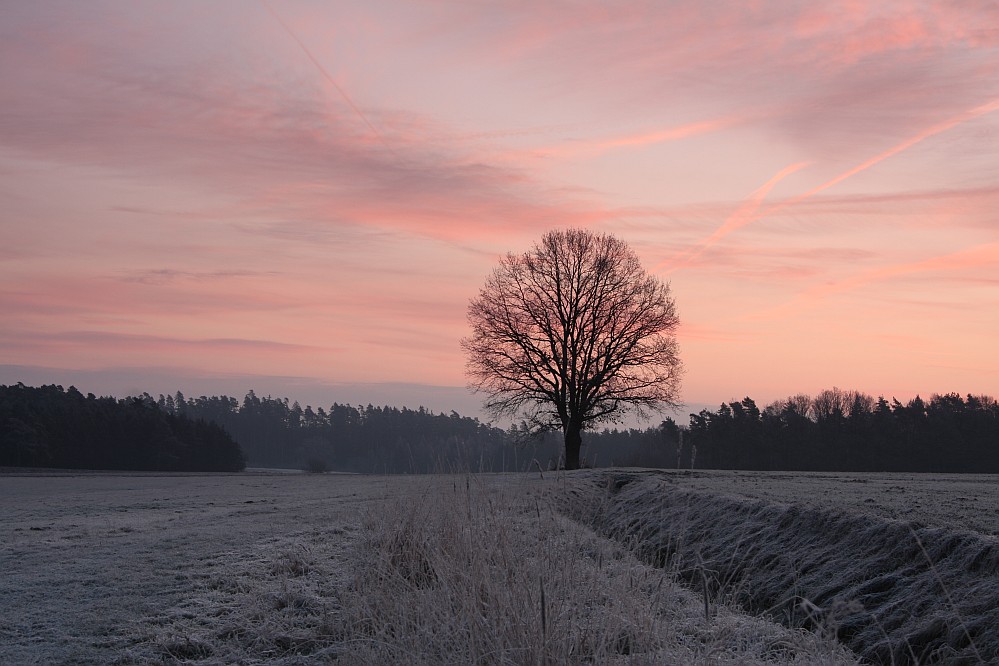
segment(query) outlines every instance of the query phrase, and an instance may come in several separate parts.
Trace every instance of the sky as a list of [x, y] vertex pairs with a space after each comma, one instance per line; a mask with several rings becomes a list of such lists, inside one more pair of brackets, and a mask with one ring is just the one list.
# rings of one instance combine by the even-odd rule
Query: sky
[[459, 340], [468, 333], [466, 307], [504, 253], [527, 251], [548, 229], [578, 227], [612, 234], [631, 245], [647, 269], [670, 283], [682, 323], [678, 335], [685, 373], [679, 422], [691, 411], [750, 396], [760, 404], [836, 386], [901, 399], [947, 392], [999, 394], [999, 3], [982, 1], [534, 2], [121, 1], [4, 3], [0, 15], [0, 383], [55, 383], [98, 394], [275, 395], [310, 404], [387, 404], [477, 415], [480, 398], [468, 392]]

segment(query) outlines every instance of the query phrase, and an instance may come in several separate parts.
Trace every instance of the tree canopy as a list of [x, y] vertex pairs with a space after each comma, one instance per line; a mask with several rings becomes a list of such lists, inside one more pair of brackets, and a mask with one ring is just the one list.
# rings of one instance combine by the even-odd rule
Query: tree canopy
[[47, 467], [82, 469], [173, 471], [238, 471], [244, 469], [245, 461], [240, 447], [220, 425], [174, 412], [164, 411], [148, 394], [119, 400], [112, 397], [83, 396], [74, 386], [65, 391], [60, 385], [30, 387], [20, 384], [0, 387], [0, 466]]
[[935, 394], [927, 402], [917, 396], [904, 404], [894, 399], [876, 398], [858, 391], [844, 391], [834, 387], [813, 397], [800, 394], [773, 403], [760, 410], [751, 398], [721, 405], [717, 411], [702, 410], [699, 414], [691, 414], [686, 453], [692, 458], [691, 467], [723, 469], [932, 472], [999, 472], [999, 405], [992, 397], [983, 395]]
[[506, 255], [467, 308], [472, 334], [460, 342], [467, 354], [467, 371], [472, 387], [485, 394], [485, 410], [497, 416], [521, 417], [539, 430], [560, 429], [564, 432], [566, 468], [578, 468], [582, 430], [602, 422], [614, 422], [632, 409], [642, 415], [677, 406], [682, 370], [675, 334], [679, 322], [669, 285], [643, 269], [637, 256], [625, 243], [610, 235], [573, 229], [550, 231], [528, 253]]

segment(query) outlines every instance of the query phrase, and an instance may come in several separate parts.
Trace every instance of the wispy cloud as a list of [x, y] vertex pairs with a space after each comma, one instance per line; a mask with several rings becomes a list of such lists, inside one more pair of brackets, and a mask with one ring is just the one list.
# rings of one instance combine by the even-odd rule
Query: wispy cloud
[[87, 346], [93, 344], [142, 349], [148, 351], [160, 349], [172, 349], [209, 348], [219, 351], [235, 349], [267, 351], [273, 350], [306, 352], [316, 350], [312, 347], [275, 341], [231, 338], [187, 338], [115, 333], [117, 332], [80, 330], [55, 333], [39, 334], [35, 336], [35, 343], [44, 345], [50, 343]]
[[[20, 72], [6, 67], [0, 80], [13, 92], [6, 104], [4, 146], [39, 158], [86, 165], [99, 164], [112, 170], [227, 195], [236, 205], [203, 212], [202, 217], [301, 214], [335, 223], [401, 229], [426, 235], [452, 237], [469, 232], [489, 238], [501, 238], [509, 228], [535, 229], [553, 224], [586, 223], [594, 218], [584, 205], [535, 179], [517, 165], [502, 166], [478, 161], [467, 146], [448, 136], [447, 129], [415, 114], [400, 114], [403, 121], [375, 131], [368, 113], [352, 100], [300, 39], [315, 80], [293, 90], [263, 71], [245, 84], [233, 84], [233, 64], [220, 54], [190, 68], [171, 68], [143, 60], [151, 51], [136, 47], [136, 62], [106, 66], [121, 45], [75, 38], [75, 50], [87, 56], [57, 64], [41, 44], [59, 37], [41, 33], [37, 42], [14, 41], [5, 47], [4, 59], [21, 62]], [[35, 110], [46, 94], [63, 99], [61, 106], [40, 114]], [[333, 84], [347, 106], [330, 102], [320, 84]], [[374, 130], [392, 150], [375, 150], [368, 135]], [[364, 120], [361, 133], [356, 119]]]
[[[815, 307], [823, 300], [836, 294], [864, 288], [874, 283], [887, 281], [910, 276], [926, 276], [951, 273], [963, 273], [983, 267], [995, 268], [999, 272], [999, 243], [986, 243], [963, 249], [958, 251], [910, 262], [885, 266], [857, 273], [845, 279], [816, 286], [803, 291], [793, 301], [769, 311], [761, 316], [782, 315], [789, 315], [802, 309]], [[996, 281], [990, 275], [983, 278], [972, 278], [984, 284], [991, 284]]]
[[388, 147], [389, 147], [381, 133], [355, 103], [347, 93], [337, 82], [296, 33], [280, 16], [266, 0], [260, 1], [274, 19], [295, 42], [321, 75], [337, 92], [353, 111], [364, 123], [373, 134]]
[[609, 137], [597, 138], [571, 139], [547, 146], [505, 153], [497, 156], [501, 161], [520, 160], [532, 157], [541, 157], [559, 159], [567, 159], [593, 157], [615, 149], [639, 148], [686, 139], [730, 128], [746, 122], [746, 117], [732, 116], [729, 117], [695, 121], [662, 129]]
[[667, 266], [672, 270], [679, 270], [690, 264], [707, 249], [731, 233], [759, 219], [757, 212], [771, 190], [781, 181], [788, 176], [808, 166], [810, 162], [798, 162], [784, 167], [748, 197], [735, 212], [730, 215], [718, 229], [696, 246], [678, 256], [660, 263], [655, 269], [659, 270]]
[[799, 162], [785, 167], [759, 188], [707, 238], [689, 251], [659, 264], [658, 269], [668, 266], [675, 270], [681, 269], [699, 256], [704, 250], [736, 230], [813, 198], [817, 195], [936, 135], [999, 109], [998, 98], [933, 125], [880, 153], [804, 192], [760, 210], [763, 201], [776, 184], [788, 176], [808, 166], [810, 162]]
[[142, 284], [157, 285], [165, 284], [179, 280], [194, 280], [198, 281], [213, 280], [222, 280], [232, 278], [267, 276], [279, 275], [276, 271], [263, 272], [253, 271], [186, 271], [165, 268], [163, 269], [146, 269], [127, 273], [120, 278], [123, 282], [133, 282]]
[[929, 138], [984, 115], [999, 110], [999, 97], [983, 104], [976, 106], [948, 119], [928, 127], [886, 150], [864, 161], [852, 168], [792, 199], [766, 212], [773, 212], [781, 207], [793, 205], [799, 201], [807, 199], [848, 179], [904, 151]]

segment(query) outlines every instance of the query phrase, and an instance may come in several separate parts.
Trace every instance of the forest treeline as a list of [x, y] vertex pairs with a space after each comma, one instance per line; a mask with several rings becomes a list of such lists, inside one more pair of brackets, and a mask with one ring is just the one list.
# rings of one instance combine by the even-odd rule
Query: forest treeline
[[[252, 390], [241, 400], [227, 396], [185, 398], [182, 393], [154, 398], [147, 395], [122, 399], [89, 395], [56, 386], [33, 388], [21, 385], [0, 387], [0, 465], [114, 469], [229, 470], [250, 466], [374, 473], [416, 473], [462, 471], [521, 471], [558, 466], [562, 448], [560, 433], [532, 438], [524, 425], [501, 429], [473, 418], [418, 409], [338, 404], [315, 409], [284, 398], [258, 397]], [[654, 428], [586, 432], [583, 441], [583, 465], [669, 468], [840, 471], [999, 472], [999, 404], [989, 396], [947, 394], [901, 402], [833, 388], [815, 396], [795, 395], [760, 409], [750, 397], [690, 416], [689, 425], [682, 428], [669, 418]]]
[[[220, 423], [241, 444], [250, 466], [343, 471], [365, 473], [426, 473], [460, 471], [520, 471], [558, 466], [562, 445], [560, 436], [529, 437], [522, 426], [505, 430], [456, 413], [435, 413], [422, 407], [415, 409], [384, 406], [356, 406], [334, 403], [327, 409], [301, 405], [286, 398], [260, 397], [251, 390], [241, 401], [229, 396], [186, 398], [179, 392], [174, 396], [160, 396], [157, 403], [162, 410]], [[662, 427], [647, 430], [611, 431], [586, 435], [588, 458], [600, 466], [619, 465], [656, 467], [667, 466], [676, 459], [677, 426], [668, 419]]]
[[739, 402], [723, 403], [715, 413], [705, 410], [691, 416], [682, 456], [683, 467], [759, 470], [945, 472], [999, 473], [999, 405], [993, 397], [952, 394], [933, 395], [928, 402], [918, 396], [907, 403], [834, 388], [812, 397], [802, 394], [778, 401], [761, 409], [748, 397]]
[[[446, 414], [420, 409], [333, 404], [329, 409], [304, 407], [285, 398], [259, 397], [251, 390], [241, 401], [229, 396], [186, 398], [182, 393], [154, 398], [147, 394], [121, 399], [81, 394], [77, 389], [51, 385], [35, 388], [21, 384], [0, 387], [0, 466], [181, 471], [231, 471], [250, 466], [374, 473], [416, 473], [462, 471], [517, 471], [558, 465], [562, 442], [557, 437], [527, 438], [516, 428], [504, 430], [455, 413]], [[588, 438], [590, 451], [601, 465], [666, 466], [660, 430], [596, 433]]]
[[0, 387], [0, 466], [45, 467], [76, 469], [175, 471], [238, 471], [245, 468], [245, 460], [237, 442], [217, 424], [161, 409], [149, 395], [119, 399], [84, 395], [72, 386], [67, 390], [55, 385], [30, 387], [20, 384]]
[[361, 407], [335, 403], [327, 409], [301, 405], [286, 398], [259, 397], [251, 390], [241, 401], [229, 396], [186, 398], [179, 392], [174, 396], [159, 396], [158, 404], [163, 411], [211, 421], [222, 426], [240, 443], [250, 465], [254, 467], [307, 468], [369, 473], [423, 473], [436, 471], [494, 469], [503, 468], [503, 456], [517, 453], [506, 449], [504, 432], [454, 412], [449, 415], [436, 414], [424, 409], [367, 406]]

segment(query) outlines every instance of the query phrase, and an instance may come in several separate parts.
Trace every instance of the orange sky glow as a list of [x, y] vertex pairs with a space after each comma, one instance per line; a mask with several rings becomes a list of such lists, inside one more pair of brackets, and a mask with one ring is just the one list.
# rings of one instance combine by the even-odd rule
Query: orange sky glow
[[0, 32], [0, 383], [57, 383], [96, 393], [271, 394], [326, 408], [333, 402], [391, 404], [476, 415], [479, 401], [464, 388], [465, 309], [501, 254], [525, 250], [551, 228], [575, 226], [614, 234], [634, 247], [646, 266], [671, 283], [683, 323], [679, 336], [686, 372], [680, 423], [688, 412], [750, 395], [760, 403], [837, 386], [902, 399], [942, 392], [999, 393], [999, 4], [933, 1], [546, 3], [235, 1], [7, 3]]

